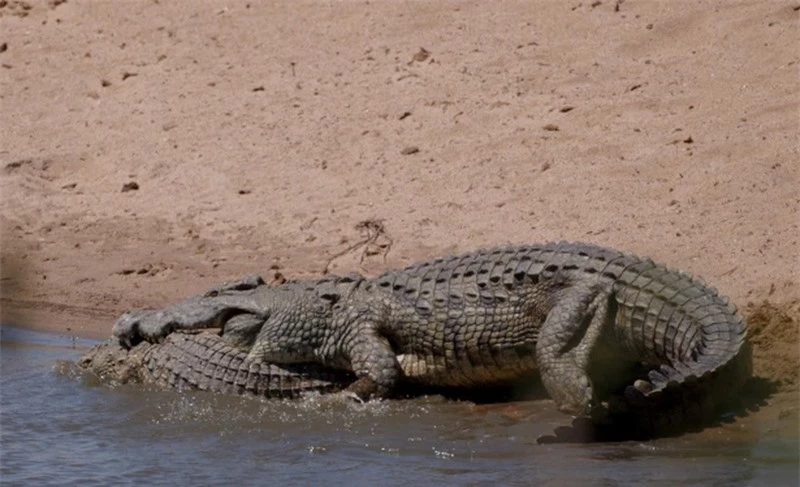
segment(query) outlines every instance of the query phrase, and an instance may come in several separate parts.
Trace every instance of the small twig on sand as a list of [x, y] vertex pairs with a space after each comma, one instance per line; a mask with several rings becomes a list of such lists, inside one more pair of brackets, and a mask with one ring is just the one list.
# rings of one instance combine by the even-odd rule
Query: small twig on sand
[[[360, 222], [354, 227], [358, 230], [362, 232], [362, 239], [343, 250], [333, 255], [327, 262], [323, 270], [323, 275], [327, 275], [334, 260], [358, 249], [362, 248], [359, 264], [362, 264], [365, 258], [369, 255], [383, 254], [384, 263], [394, 241], [387, 235], [387, 234], [382, 220], [369, 219]], [[374, 246], [380, 237], [386, 238], [386, 243], [379, 246], [381, 250], [376, 252], [369, 247]]]

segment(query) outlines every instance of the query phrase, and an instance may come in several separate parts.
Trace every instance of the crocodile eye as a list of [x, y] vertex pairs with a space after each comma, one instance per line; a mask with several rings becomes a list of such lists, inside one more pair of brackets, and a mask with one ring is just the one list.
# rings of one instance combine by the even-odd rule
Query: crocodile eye
[[325, 300], [330, 302], [331, 304], [335, 304], [340, 300], [341, 296], [339, 293], [325, 293], [321, 295], [321, 298]]

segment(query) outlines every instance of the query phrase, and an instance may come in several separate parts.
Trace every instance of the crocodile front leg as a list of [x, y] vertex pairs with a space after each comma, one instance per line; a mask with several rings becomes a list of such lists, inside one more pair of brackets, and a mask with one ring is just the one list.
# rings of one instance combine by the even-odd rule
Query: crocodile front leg
[[308, 362], [317, 362], [333, 367], [352, 371], [358, 378], [344, 391], [354, 394], [363, 400], [386, 397], [393, 392], [402, 374], [396, 353], [391, 347], [388, 335], [390, 327], [388, 319], [368, 304], [354, 306], [330, 326], [298, 319], [294, 313], [275, 313], [262, 326], [249, 355], [252, 360], [284, 364]]
[[356, 374], [357, 380], [348, 387], [347, 391], [354, 393], [363, 400], [372, 397], [386, 397], [394, 390], [401, 375], [401, 370], [396, 354], [392, 349], [387, 340], [379, 334], [374, 323], [368, 322], [358, 323], [355, 329], [360, 330], [355, 333], [352, 340], [346, 345], [352, 370]]
[[610, 291], [607, 286], [599, 284], [580, 284], [561, 292], [542, 326], [536, 347], [537, 361], [543, 384], [562, 412], [582, 415], [591, 413], [593, 408], [598, 405], [593, 386], [588, 371], [591, 354], [598, 341], [604, 326], [613, 319], [609, 314]]

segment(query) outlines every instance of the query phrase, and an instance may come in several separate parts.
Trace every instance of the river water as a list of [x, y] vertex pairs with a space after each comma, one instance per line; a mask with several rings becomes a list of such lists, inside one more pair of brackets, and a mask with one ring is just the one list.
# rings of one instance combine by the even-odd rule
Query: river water
[[69, 366], [93, 341], [67, 338], [4, 326], [0, 335], [0, 478], [3, 485], [311, 485], [564, 485], [599, 486], [634, 485], [718, 485], [733, 486], [798, 485], [799, 448], [796, 416], [759, 422], [751, 417], [696, 433], [653, 441], [598, 444], [537, 444], [536, 437], [551, 433], [555, 427], [569, 422], [545, 400], [495, 405], [478, 405], [435, 397], [359, 404], [318, 397], [286, 401], [155, 390], [129, 385], [116, 387], [100, 384]]

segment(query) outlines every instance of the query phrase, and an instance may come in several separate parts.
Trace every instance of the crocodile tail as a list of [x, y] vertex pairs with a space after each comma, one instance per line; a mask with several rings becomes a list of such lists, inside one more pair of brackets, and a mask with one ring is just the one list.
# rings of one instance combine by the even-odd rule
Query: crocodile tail
[[648, 372], [649, 387], [628, 386], [624, 394], [627, 405], [635, 413], [624, 416], [635, 423], [634, 429], [644, 435], [663, 435], [706, 423], [716, 417], [725, 406], [733, 402], [752, 373], [752, 351], [747, 339], [747, 325], [734, 306], [699, 279], [646, 261], [632, 266], [637, 274], [622, 294], [621, 320], [626, 328], [624, 334], [630, 348], [654, 368]]
[[609, 415], [596, 425], [595, 438], [601, 440], [618, 440], [645, 439], [677, 435], [688, 431], [699, 430], [718, 421], [731, 420], [739, 409], [739, 392], [750, 375], [751, 367], [751, 346], [745, 342], [734, 359], [700, 377], [689, 375], [681, 381], [670, 381], [665, 387], [646, 393], [632, 385], [626, 387], [621, 401], [610, 407]]
[[[736, 308], [718, 295], [715, 289], [707, 287], [696, 282], [698, 287], [704, 288], [705, 294], [691, 299], [682, 304], [671, 324], [667, 324], [666, 330], [675, 329], [676, 338], [672, 340], [672, 349], [662, 357], [668, 361], [649, 373], [649, 379], [653, 386], [653, 392], [659, 391], [674, 382], [679, 383], [691, 380], [704, 380], [716, 375], [715, 373], [733, 363], [750, 366], [750, 351], [747, 340], [747, 326], [742, 317], [737, 313]], [[742, 375], [742, 379], [749, 376], [749, 372]]]
[[693, 374], [685, 376], [680, 380], [671, 380], [664, 385], [650, 392], [644, 392], [632, 385], [625, 387], [624, 396], [626, 405], [624, 414], [618, 416], [612, 421], [618, 429], [622, 424], [633, 437], [648, 437], [678, 434], [688, 430], [699, 429], [723, 417], [728, 407], [730, 412], [736, 409], [739, 394], [751, 373], [751, 352], [749, 344], [745, 343], [733, 359], [699, 376]]

